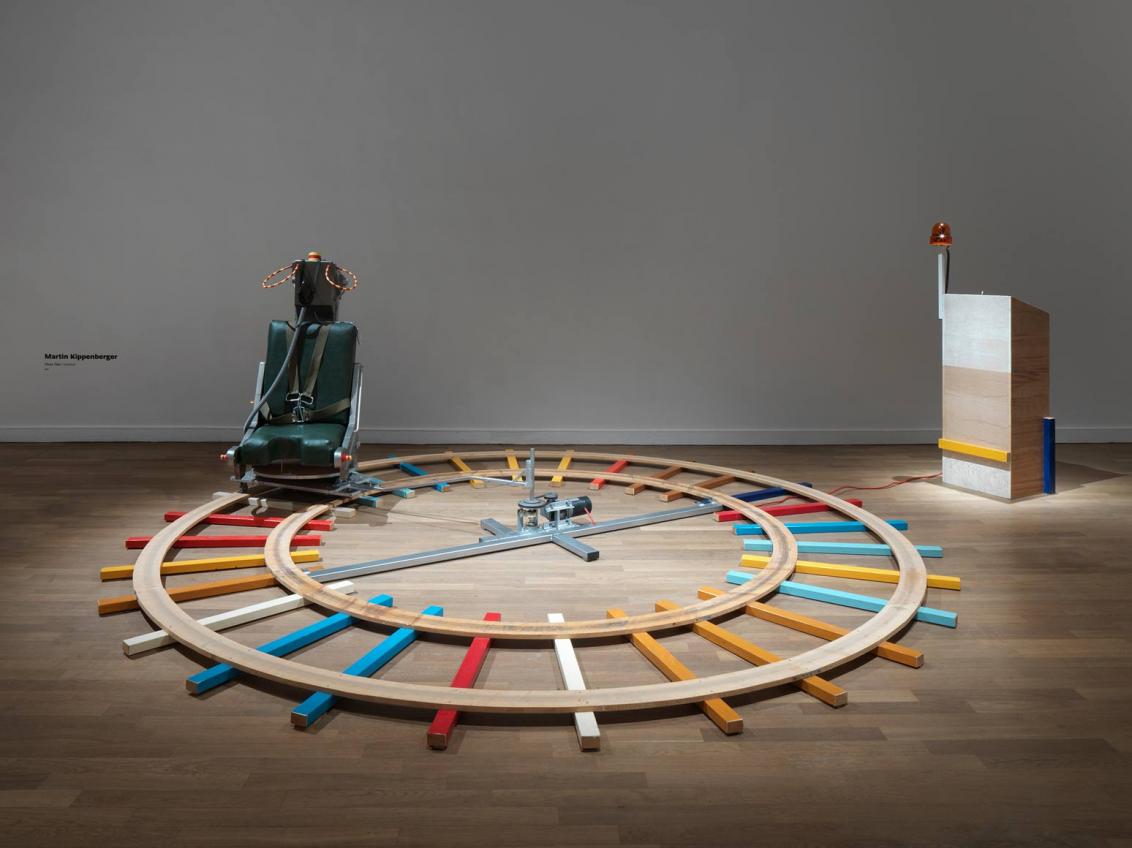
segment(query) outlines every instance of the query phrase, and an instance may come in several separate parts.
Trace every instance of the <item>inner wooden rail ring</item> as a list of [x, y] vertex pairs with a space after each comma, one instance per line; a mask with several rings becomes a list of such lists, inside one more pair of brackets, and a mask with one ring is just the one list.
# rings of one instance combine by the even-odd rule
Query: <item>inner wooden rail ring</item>
[[[289, 547], [291, 538], [303, 524], [330, 507], [326, 504], [316, 504], [306, 511], [288, 517], [271, 532], [265, 545], [266, 565], [281, 584], [319, 606], [364, 620], [395, 627], [410, 627], [422, 631], [471, 638], [478, 636], [521, 640], [565, 638], [581, 640], [676, 628], [723, 615], [769, 594], [792, 573], [797, 559], [797, 545], [793, 537], [778, 520], [739, 500], [690, 485], [625, 474], [606, 474], [608, 480], [628, 483], [643, 482], [667, 490], [676, 489], [703, 498], [711, 498], [732, 508], [742, 510], [746, 516], [762, 525], [773, 543], [773, 550], [766, 568], [757, 578], [713, 600], [699, 602], [672, 612], [653, 612], [614, 619], [571, 620], [557, 625], [546, 621], [514, 622], [429, 616], [397, 607], [379, 607], [335, 591], [307, 576], [293, 560]], [[576, 479], [591, 479], [593, 470], [554, 469], [535, 469], [536, 478], [560, 476]], [[461, 476], [461, 471], [413, 478], [418, 484], [450, 481]], [[508, 473], [507, 467], [475, 470], [484, 476], [498, 476]]]
[[[826, 505], [861, 522], [892, 549], [900, 575], [893, 594], [881, 612], [844, 636], [779, 662], [691, 680], [644, 685], [582, 690], [518, 690], [454, 689], [441, 685], [412, 684], [358, 677], [271, 656], [230, 640], [200, 624], [170, 598], [161, 582], [160, 566], [174, 541], [211, 513], [245, 500], [248, 495], [234, 494], [215, 499], [192, 510], [159, 531], [141, 553], [134, 568], [133, 583], [142, 610], [177, 641], [216, 661], [227, 663], [251, 675], [313, 691], [321, 690], [346, 698], [393, 705], [506, 713], [547, 713], [641, 709], [696, 702], [715, 697], [726, 697], [789, 683], [849, 662], [887, 640], [912, 620], [927, 591], [927, 570], [911, 542], [886, 522], [831, 495], [771, 477], [699, 463], [683, 463], [687, 470], [713, 476], [732, 472], [737, 479], [778, 487]], [[686, 485], [685, 491], [731, 505], [766, 528], [770, 538], [786, 535], [780, 523], [755, 508], [722, 495]], [[290, 559], [285, 543], [304, 521], [330, 508], [326, 503], [289, 518], [277, 527], [268, 543], [285, 544], [279, 560]], [[636, 464], [668, 466], [672, 460], [649, 457], [623, 457], [600, 453], [573, 453], [580, 461], [626, 459]], [[447, 454], [426, 454], [362, 464], [363, 471], [405, 462], [444, 462]], [[783, 554], [773, 573], [791, 568], [793, 541], [785, 538], [785, 544], [777, 545], [772, 560]], [[619, 482], [647, 482], [651, 488], [677, 489], [677, 484], [634, 475], [609, 475]], [[749, 600], [751, 581], [739, 592], [727, 592], [728, 608], [737, 608]], [[471, 459], [506, 458], [503, 450], [464, 454]], [[611, 621], [642, 630], [639, 621], [649, 615]], [[481, 620], [473, 635], [509, 636], [493, 632]], [[691, 615], [689, 622], [723, 614], [719, 609]], [[570, 479], [587, 479], [593, 472], [564, 472]], [[556, 635], [568, 637], [570, 626], [548, 628]], [[460, 475], [430, 475], [428, 483]], [[601, 635], [625, 631], [605, 630]], [[543, 452], [560, 458], [563, 453]]]

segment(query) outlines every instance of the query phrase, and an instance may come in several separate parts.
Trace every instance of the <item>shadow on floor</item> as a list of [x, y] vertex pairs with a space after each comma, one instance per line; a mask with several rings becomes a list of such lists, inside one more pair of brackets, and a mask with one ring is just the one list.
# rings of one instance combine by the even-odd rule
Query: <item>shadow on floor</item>
[[1056, 467], [1056, 484], [1057, 492], [1061, 493], [1077, 489], [1090, 484], [1122, 477], [1128, 475], [1072, 463], [1057, 462]]

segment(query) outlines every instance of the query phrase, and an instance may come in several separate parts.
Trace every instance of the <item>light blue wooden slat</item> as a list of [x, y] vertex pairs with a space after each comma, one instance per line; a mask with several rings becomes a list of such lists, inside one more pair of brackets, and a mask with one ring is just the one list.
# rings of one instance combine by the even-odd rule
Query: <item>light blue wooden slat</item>
[[[278, 657], [287, 655], [348, 627], [352, 619], [347, 613], [338, 613], [259, 646], [259, 651]], [[238, 677], [241, 671], [225, 663], [219, 663], [187, 678], [186, 685], [192, 694], [201, 694]], [[369, 603], [385, 606], [392, 606], [393, 598], [385, 593], [369, 599]]]
[[[799, 553], [834, 554], [883, 556], [891, 556], [891, 549], [889, 545], [866, 543], [798, 541], [797, 546]], [[742, 542], [745, 551], [767, 552], [773, 548], [771, 540], [746, 539]], [[943, 556], [942, 548], [938, 546], [916, 545], [915, 547], [922, 557], [939, 558]]]
[[[402, 461], [398, 464], [402, 471], [413, 476], [427, 476], [428, 473], [414, 464]], [[433, 488], [441, 492], [445, 491], [449, 488], [449, 484], [445, 482], [434, 483]], [[395, 458], [395, 455], [391, 454], [389, 458]]]
[[[866, 528], [863, 522], [849, 521], [804, 521], [802, 522], [784, 522], [784, 526], [794, 535], [804, 534], [847, 532], [865, 532]], [[734, 534], [739, 535], [751, 535], [758, 536], [765, 535], [763, 528], [757, 524], [733, 524]], [[899, 530], [908, 530], [908, 524], [907, 520], [893, 519], [888, 519], [886, 523]]]
[[[779, 584], [778, 591], [783, 594], [878, 613], [887, 603], [885, 599], [800, 583], [788, 580]], [[957, 627], [957, 613], [939, 609], [921, 606], [917, 610], [916, 619], [924, 622], [952, 628]], [[734, 570], [727, 573], [726, 580], [732, 584], [743, 584], [752, 579], [752, 575]]]
[[[415, 640], [417, 632], [414, 628], [403, 627], [396, 630], [380, 643], [342, 671], [346, 674], [363, 677], [371, 676], [395, 657]], [[309, 727], [330, 709], [338, 698], [331, 693], [319, 691], [314, 693], [294, 708], [291, 713], [292, 724], [303, 727]], [[445, 613], [441, 606], [432, 605], [422, 611], [423, 615], [441, 616]]]

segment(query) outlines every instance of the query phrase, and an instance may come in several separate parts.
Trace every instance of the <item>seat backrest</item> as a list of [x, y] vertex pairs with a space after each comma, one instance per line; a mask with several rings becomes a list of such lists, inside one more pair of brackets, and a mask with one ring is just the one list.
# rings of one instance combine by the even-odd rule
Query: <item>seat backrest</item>
[[[346, 322], [336, 322], [327, 325], [328, 334], [314, 393], [313, 409], [319, 409], [351, 397], [357, 338], [357, 326]], [[284, 363], [291, 336], [288, 322], [275, 320], [270, 323], [263, 381], [260, 389], [261, 393], [266, 390]], [[305, 379], [314, 351], [316, 334], [320, 325], [307, 325], [299, 343], [300, 375]], [[288, 391], [286, 375], [268, 398], [267, 407], [272, 417], [292, 411], [285, 399]], [[347, 408], [322, 420], [347, 425], [351, 411]]]

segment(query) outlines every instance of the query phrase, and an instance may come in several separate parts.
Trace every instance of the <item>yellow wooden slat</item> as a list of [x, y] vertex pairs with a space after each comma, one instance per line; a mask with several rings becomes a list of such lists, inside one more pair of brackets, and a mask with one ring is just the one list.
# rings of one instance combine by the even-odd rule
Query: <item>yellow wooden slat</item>
[[[895, 584], [900, 579], [898, 570], [812, 561], [798, 560], [795, 565], [795, 571], [799, 573]], [[938, 588], [958, 591], [961, 587], [960, 577], [929, 574], [927, 578], [927, 585], [932, 588]], [[743, 554], [741, 561], [742, 566], [752, 568], [765, 568], [770, 558], [766, 556], [753, 554]]]
[[[646, 633], [633, 633], [630, 639], [635, 648], [669, 679], [674, 681], [695, 679], [695, 675], [650, 635]], [[731, 735], [743, 732], [743, 718], [721, 698], [713, 698], [700, 702], [700, 709], [725, 733]], [[606, 611], [609, 618], [620, 618], [628, 616], [623, 610], [613, 608]]]
[[[509, 468], [516, 470], [520, 468], [515, 454], [509, 450], [506, 455], [507, 464]], [[511, 479], [514, 481], [519, 481], [522, 479], [520, 474], [513, 474]]]
[[[745, 607], [745, 612], [754, 617], [830, 641], [849, 634], [849, 629], [796, 613], [788, 611], [759, 602], [753, 602]], [[882, 642], [872, 650], [878, 657], [919, 669], [923, 664], [923, 655], [920, 651], [888, 642]], [[698, 598], [709, 599], [722, 595], [724, 591], [710, 587], [701, 587], [698, 591]]]
[[[167, 590], [169, 597], [178, 602], [236, 593], [274, 586], [276, 582], [274, 574], [263, 574], [194, 584]], [[99, 599], [97, 605], [99, 615], [135, 610], [139, 608], [137, 596], [133, 594]], [[309, 571], [319, 570], [322, 566], [314, 566]]]
[[[569, 468], [572, 461], [572, 451], [568, 451], [561, 459], [556, 470], [563, 471]], [[561, 486], [564, 478], [560, 475], [554, 475], [550, 481], [550, 485], [556, 487]]]
[[[693, 624], [693, 631], [698, 635], [754, 665], [763, 665], [780, 661], [781, 657], [713, 623], [703, 621]], [[815, 675], [795, 682], [796, 686], [804, 692], [832, 707], [843, 707], [848, 701], [848, 693], [841, 687]], [[678, 609], [679, 605], [671, 601], [663, 600], [655, 602], [656, 611], [670, 611]]]
[[[196, 573], [211, 571], [265, 566], [265, 557], [262, 553], [245, 555], [184, 560], [164, 563], [161, 568], [161, 575]], [[127, 579], [132, 578], [134, 565], [117, 565], [100, 568], [100, 580], [105, 581]], [[297, 550], [292, 552], [292, 558], [296, 563], [317, 562], [321, 554], [316, 550]]]
[[950, 439], [940, 438], [937, 446], [942, 450], [983, 458], [1004, 463], [1009, 461], [1009, 452], [1004, 450], [959, 441]]
[[[458, 455], [450, 454], [449, 459], [450, 463], [458, 470], [465, 473], [475, 473]], [[470, 483], [473, 488], [481, 488], [486, 484], [480, 480], [469, 480]]]

